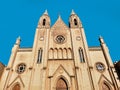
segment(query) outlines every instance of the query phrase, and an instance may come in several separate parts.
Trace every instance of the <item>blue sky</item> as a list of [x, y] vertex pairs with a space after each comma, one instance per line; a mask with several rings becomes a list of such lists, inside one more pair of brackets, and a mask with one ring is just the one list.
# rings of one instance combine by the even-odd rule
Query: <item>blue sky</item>
[[99, 42], [98, 39], [100, 35], [103, 36], [103, 37], [109, 48], [111, 56], [113, 61], [120, 60], [120, 0], [0, 0], [0, 61], [5, 64], [7, 65], [10, 56], [11, 50], [15, 42], [17, 37], [20, 36], [22, 40], [21, 45], [21, 47], [32, 47], [33, 43], [34, 36], [38, 22], [39, 19], [43, 12], [47, 9], [50, 17], [51, 17], [51, 25], [53, 25], [58, 17], [59, 13], [60, 14], [65, 23], [68, 24], [69, 17], [72, 9], [74, 9], [74, 10], [80, 18], [84, 27], [88, 43], [89, 46], [99, 46]]

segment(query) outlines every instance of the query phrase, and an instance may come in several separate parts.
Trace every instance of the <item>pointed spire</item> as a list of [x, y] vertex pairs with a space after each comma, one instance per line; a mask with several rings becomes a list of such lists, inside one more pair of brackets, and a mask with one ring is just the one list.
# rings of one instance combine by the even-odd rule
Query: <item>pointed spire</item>
[[100, 43], [103, 44], [105, 43], [103, 38], [100, 34], [99, 39]]
[[59, 13], [58, 18], [59, 21], [61, 19], [61, 15]]
[[17, 39], [21, 40], [21, 39], [20, 35]]
[[75, 14], [74, 10], [72, 9], [71, 15]]
[[16, 45], [20, 45], [21, 37], [20, 39], [20, 35], [16, 40]]
[[62, 19], [60, 14], [58, 14], [58, 17], [55, 23], [51, 28], [60, 27], [64, 27], [69, 28], [67, 26]]
[[99, 38], [103, 38], [100, 34], [99, 37]]
[[63, 20], [62, 19], [60, 13], [59, 15], [58, 13], [58, 17], [57, 21]]
[[45, 15], [49, 15], [48, 14], [47, 8], [44, 13]]

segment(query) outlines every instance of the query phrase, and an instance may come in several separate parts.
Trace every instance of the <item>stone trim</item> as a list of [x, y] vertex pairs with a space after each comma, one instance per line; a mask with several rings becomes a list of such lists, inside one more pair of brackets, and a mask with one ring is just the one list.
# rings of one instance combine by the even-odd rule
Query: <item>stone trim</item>
[[89, 51], [101, 51], [102, 50], [100, 46], [95, 46], [97, 47], [89, 47]]
[[32, 48], [21, 48], [17, 50], [19, 51], [17, 52], [32, 52]]

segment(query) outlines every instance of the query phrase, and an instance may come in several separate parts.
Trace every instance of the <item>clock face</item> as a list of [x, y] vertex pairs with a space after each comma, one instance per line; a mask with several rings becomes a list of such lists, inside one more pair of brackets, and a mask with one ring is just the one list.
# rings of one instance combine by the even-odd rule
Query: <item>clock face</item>
[[105, 68], [104, 64], [99, 62], [100, 63], [96, 63], [96, 68], [99, 72], [103, 72], [105, 69]]
[[65, 37], [62, 35], [58, 35], [57, 37], [56, 35], [55, 41], [59, 44], [61, 44], [65, 42]]

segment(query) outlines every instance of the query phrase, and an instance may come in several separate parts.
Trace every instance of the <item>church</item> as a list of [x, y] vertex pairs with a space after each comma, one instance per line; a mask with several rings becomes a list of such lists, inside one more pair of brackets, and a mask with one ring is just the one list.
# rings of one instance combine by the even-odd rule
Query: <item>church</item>
[[109, 52], [108, 48], [104, 40], [101, 36], [99, 38], [100, 46], [90, 47], [88, 46], [85, 33], [80, 19], [77, 14], [73, 11], [72, 11], [70, 16], [69, 19], [69, 26], [67, 26], [61, 18], [60, 15], [57, 20], [52, 27], [50, 24], [51, 22], [47, 11], [45, 11], [40, 18], [37, 26], [34, 39], [33, 46], [32, 48], [21, 48], [20, 46], [21, 38], [19, 37], [17, 38], [15, 43], [12, 49], [11, 54], [8, 65], [5, 68], [2, 75], [0, 82], [0, 90], [120, 90], [120, 82], [117, 75], [111, 58]]

